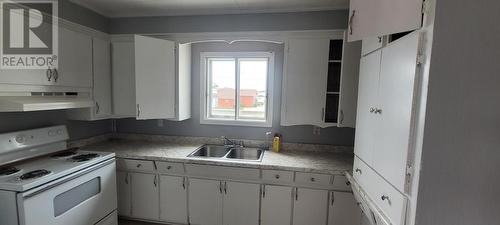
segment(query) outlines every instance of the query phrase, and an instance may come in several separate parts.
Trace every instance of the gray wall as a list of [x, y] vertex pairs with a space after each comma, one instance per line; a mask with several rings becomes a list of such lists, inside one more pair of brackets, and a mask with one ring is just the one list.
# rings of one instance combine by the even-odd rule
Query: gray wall
[[249, 31], [271, 31], [292, 30], [337, 29], [345, 29], [347, 26], [348, 14], [348, 10], [333, 10], [331, 11], [305, 12], [287, 13], [272, 13], [250, 14], [224, 15], [188, 16], [141, 17], [135, 18], [115, 18], [111, 19], [111, 34], [117, 34], [144, 33], [178, 33], [201, 32], [226, 32]]
[[95, 12], [67, 0], [58, 0], [59, 12], [59, 17], [69, 21], [83, 25], [103, 32], [109, 33], [110, 29], [110, 19]]
[[[265, 131], [277, 132], [282, 134], [285, 142], [316, 143], [342, 145], [352, 146], [354, 142], [354, 129], [346, 128], [331, 128], [321, 129], [321, 135], [313, 135], [313, 126], [302, 126], [280, 127], [281, 88], [283, 61], [283, 45], [266, 43], [252, 42], [240, 42], [229, 45], [225, 43], [203, 43], [193, 44], [192, 51], [192, 118], [186, 121], [178, 122], [165, 121], [164, 127], [157, 127], [157, 120], [143, 121], [137, 121], [133, 119], [122, 119], [117, 122], [117, 128], [118, 132], [135, 132], [153, 134], [197, 136], [219, 137], [223, 135], [233, 138], [258, 139], [265, 139]], [[205, 125], [200, 125], [200, 52], [216, 52], [219, 51], [271, 51], [275, 52], [275, 69], [274, 96], [273, 101], [274, 105], [273, 128], [264, 128], [237, 126]]]
[[430, 69], [425, 130], [423, 142], [422, 163], [419, 188], [416, 225], [487, 225], [500, 224], [500, 150], [500, 62], [500, 27], [498, 23], [500, 19], [500, 2], [495, 0], [479, 1], [447, 1], [437, 0], [433, 47]]
[[110, 120], [96, 121], [92, 122], [82, 121], [68, 121], [66, 118], [66, 112], [63, 110], [58, 110], [56, 111], [24, 112], [6, 113], [0, 113], [0, 133], [37, 128], [56, 125], [67, 125], [71, 140], [75, 140], [90, 137], [101, 134], [112, 132], [111, 122]]

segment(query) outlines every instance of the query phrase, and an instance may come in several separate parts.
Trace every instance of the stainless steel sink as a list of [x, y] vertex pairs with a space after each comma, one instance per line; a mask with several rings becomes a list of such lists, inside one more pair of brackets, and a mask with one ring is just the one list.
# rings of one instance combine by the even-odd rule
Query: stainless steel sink
[[224, 160], [231, 160], [254, 161], [261, 161], [263, 156], [264, 152], [263, 150], [254, 148], [236, 147], [228, 146], [208, 145], [204, 145], [191, 153], [186, 157], [205, 158]]
[[226, 155], [230, 150], [230, 148], [224, 146], [210, 145], [205, 145], [191, 153], [188, 157], [205, 157], [216, 158], [220, 158]]
[[261, 160], [261, 158], [263, 155], [263, 150], [250, 148], [233, 148], [226, 156], [226, 158], [230, 159], [249, 160]]

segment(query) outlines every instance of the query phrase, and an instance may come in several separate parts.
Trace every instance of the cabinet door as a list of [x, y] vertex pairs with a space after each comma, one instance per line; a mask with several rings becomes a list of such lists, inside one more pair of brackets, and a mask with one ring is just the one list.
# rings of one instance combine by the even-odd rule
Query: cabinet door
[[189, 214], [189, 220], [190, 224], [195, 225], [222, 225], [222, 189], [221, 182], [216, 180], [194, 179], [189, 179], [189, 192], [188, 196]]
[[58, 55], [59, 62], [57, 85], [73, 87], [92, 87], [92, 38], [88, 35], [74, 31], [60, 26], [59, 31], [59, 57]]
[[339, 104], [338, 121], [337, 125], [340, 127], [350, 127], [355, 128], [356, 118], [357, 101], [358, 91], [359, 77], [359, 73], [361, 50], [361, 42], [350, 42], [344, 41], [343, 44], [342, 69], [340, 87], [340, 95]]
[[151, 174], [134, 173], [130, 173], [132, 183], [131, 187], [132, 197], [132, 217], [141, 219], [154, 220], [159, 220], [159, 196], [158, 179], [157, 175]]
[[357, 114], [355, 136], [355, 154], [368, 164], [371, 164], [373, 156], [374, 138], [376, 126], [374, 110], [375, 111], [378, 94], [378, 88], [380, 69], [381, 52], [380, 50], [361, 58], [360, 67], [358, 93]]
[[328, 220], [328, 225], [361, 225], [361, 215], [362, 217], [361, 211], [356, 202], [352, 193], [348, 192], [330, 192], [330, 202]]
[[188, 224], [187, 219], [187, 186], [185, 177], [171, 176], [160, 176], [160, 220], [173, 223], [180, 224]]
[[232, 182], [224, 182], [224, 190], [223, 213], [223, 225], [259, 225], [259, 204], [260, 186], [259, 184], [255, 184]]
[[350, 3], [349, 26], [348, 31], [349, 37], [349, 41], [353, 41], [360, 40], [367, 37], [380, 36], [412, 30], [420, 28], [422, 21], [422, 0], [376, 0], [372, 1], [358, 0], [351, 0]]
[[328, 191], [324, 190], [320, 190], [301, 188], [296, 188], [295, 193], [295, 197], [293, 219], [293, 225], [324, 225], [327, 223], [328, 201]]
[[363, 56], [368, 54], [383, 47], [385, 40], [385, 38], [381, 36], [377, 37], [372, 37], [366, 38], [362, 40], [362, 51], [361, 53]]
[[378, 119], [377, 130], [375, 137], [376, 154], [373, 155], [374, 159], [373, 167], [379, 173], [399, 190], [404, 190], [405, 171], [407, 162], [408, 150], [410, 147], [410, 140], [412, 124], [412, 119], [416, 80], [417, 58], [419, 46], [419, 34], [412, 34], [392, 43], [382, 50], [382, 57], [379, 93], [379, 106], [381, 112], [377, 114]]
[[292, 209], [292, 187], [281, 186], [267, 185], [263, 186], [261, 205], [261, 225], [291, 225]]
[[125, 172], [118, 171], [117, 174], [117, 190], [118, 210], [118, 214], [122, 216], [130, 217], [131, 215], [131, 189], [129, 173]]
[[134, 37], [135, 45], [135, 79], [136, 91], [137, 119], [166, 119], [175, 117], [176, 76], [175, 61], [175, 43], [171, 41], [166, 40], [135, 35]]
[[114, 42], [112, 45], [112, 83], [113, 113], [116, 117], [136, 117], [135, 89], [134, 60], [134, 44], [130, 42]]
[[328, 70], [329, 42], [330, 43], [329, 39], [289, 39], [286, 45], [284, 76], [282, 88], [282, 108], [281, 125], [313, 125], [324, 126], [323, 122], [325, 110], [326, 94]]
[[93, 45], [93, 96], [95, 103], [94, 113], [96, 118], [104, 118], [111, 115], [111, 67], [110, 42], [96, 38], [92, 39]]

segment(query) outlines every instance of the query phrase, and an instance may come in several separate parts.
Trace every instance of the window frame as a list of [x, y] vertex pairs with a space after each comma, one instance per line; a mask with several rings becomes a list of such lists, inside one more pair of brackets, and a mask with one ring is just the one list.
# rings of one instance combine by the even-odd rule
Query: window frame
[[[200, 57], [200, 124], [217, 125], [241, 126], [260, 127], [272, 127], [273, 119], [274, 77], [274, 56], [275, 56], [274, 52], [263, 51], [261, 52], [201, 52]], [[239, 69], [239, 60], [242, 58], [268, 58], [268, 66], [266, 98], [266, 121], [233, 119], [211, 118], [208, 117], [209, 91], [208, 83], [209, 79], [208, 74], [208, 58], [233, 58], [236, 60], [235, 71], [236, 75], [235, 79], [236, 83], [235, 86], [236, 95], [239, 95], [239, 82], [240, 78]], [[235, 97], [236, 103], [235, 109], [236, 116], [238, 113], [238, 107], [240, 100]]]

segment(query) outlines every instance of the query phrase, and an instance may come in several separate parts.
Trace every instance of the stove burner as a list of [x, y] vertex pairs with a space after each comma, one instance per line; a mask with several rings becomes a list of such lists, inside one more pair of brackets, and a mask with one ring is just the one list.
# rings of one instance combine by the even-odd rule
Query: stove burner
[[75, 151], [79, 149], [77, 148], [72, 148], [68, 149], [62, 152], [57, 153], [51, 156], [51, 158], [63, 158], [75, 155], [78, 153]]
[[51, 173], [51, 172], [47, 170], [42, 169], [40, 170], [35, 170], [24, 174], [20, 176], [19, 180], [25, 180], [37, 178], [45, 176]]
[[75, 156], [70, 159], [71, 160], [75, 162], [82, 162], [90, 160], [94, 158], [100, 157], [100, 155], [95, 153], [90, 153], [86, 154], [83, 154]]
[[14, 174], [19, 172], [21, 170], [17, 168], [12, 166], [9, 166], [7, 167], [0, 168], [0, 176], [6, 176]]

